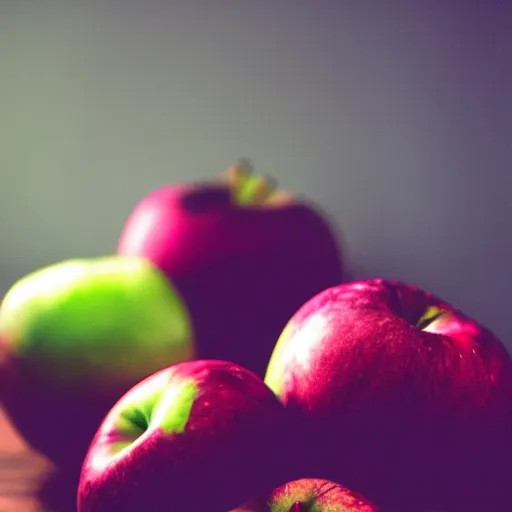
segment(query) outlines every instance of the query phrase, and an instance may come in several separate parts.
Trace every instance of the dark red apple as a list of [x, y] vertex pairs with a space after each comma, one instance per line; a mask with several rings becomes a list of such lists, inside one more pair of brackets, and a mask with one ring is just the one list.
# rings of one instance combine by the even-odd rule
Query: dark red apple
[[233, 360], [263, 376], [275, 340], [290, 317], [301, 304], [323, 289], [342, 282], [342, 264], [335, 234], [329, 225], [324, 214], [310, 203], [278, 189], [269, 179], [252, 173], [246, 161], [229, 169], [225, 180], [165, 186], [148, 195], [138, 204], [126, 223], [117, 248], [118, 253], [145, 257], [166, 273], [186, 304], [194, 326], [199, 357]]
[[277, 456], [284, 438], [286, 419], [285, 411], [280, 402], [262, 380], [249, 371], [233, 363], [212, 360], [206, 361], [199, 360], [175, 365], [159, 372], [141, 382], [122, 397], [103, 421], [90, 447], [82, 469], [78, 493], [78, 512], [147, 511], [163, 510], [225, 512], [274, 487], [281, 481], [283, 464]]
[[272, 491], [267, 498], [253, 501], [231, 512], [378, 512], [378, 508], [363, 497], [339, 484], [324, 480], [311, 478], [304, 478], [287, 483]]
[[296, 417], [297, 433], [297, 464], [325, 478], [343, 483], [393, 511], [423, 511], [431, 509], [455, 511], [512, 510], [508, 486], [511, 466], [512, 416], [512, 363], [505, 347], [489, 330], [437, 297], [412, 286], [382, 279], [373, 279], [332, 287], [317, 295], [300, 308], [287, 325], [276, 346], [264, 380]]

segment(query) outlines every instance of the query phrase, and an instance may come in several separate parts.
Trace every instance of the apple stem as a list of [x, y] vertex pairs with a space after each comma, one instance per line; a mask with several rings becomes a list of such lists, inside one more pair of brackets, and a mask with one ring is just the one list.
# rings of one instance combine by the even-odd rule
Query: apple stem
[[247, 159], [242, 159], [230, 167], [226, 173], [226, 178], [228, 185], [232, 192], [234, 201], [241, 205], [256, 205], [266, 203], [276, 190], [277, 186], [277, 182], [273, 179], [267, 176], [259, 175], [254, 173], [252, 165]]
[[229, 167], [226, 173], [226, 179], [231, 190], [238, 190], [242, 184], [246, 181], [247, 177], [251, 174], [253, 170], [252, 165], [249, 160], [245, 159], [241, 159], [236, 163]]

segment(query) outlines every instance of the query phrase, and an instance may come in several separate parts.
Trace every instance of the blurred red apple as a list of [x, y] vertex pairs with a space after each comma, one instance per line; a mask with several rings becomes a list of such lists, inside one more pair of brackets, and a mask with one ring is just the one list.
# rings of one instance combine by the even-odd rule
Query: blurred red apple
[[275, 340], [290, 317], [301, 304], [325, 288], [340, 283], [342, 278], [342, 266], [336, 238], [323, 213], [309, 203], [276, 188], [269, 179], [252, 173], [246, 161], [229, 169], [225, 180], [165, 186], [148, 195], [138, 204], [126, 223], [118, 245], [117, 253], [145, 257], [166, 273], [187, 305], [194, 327], [199, 357], [233, 360], [263, 377]]
[[377, 508], [364, 498], [339, 484], [324, 480], [311, 478], [305, 478], [290, 482], [275, 489], [268, 498], [261, 500], [255, 500], [231, 512], [378, 512]]
[[254, 374], [233, 363], [212, 360], [206, 361], [199, 360], [175, 365], [159, 372], [141, 382], [122, 397], [106, 417], [93, 440], [82, 469], [78, 493], [78, 512], [147, 511], [169, 510], [225, 512], [277, 485], [282, 480], [281, 463], [273, 458], [279, 453], [286, 423], [284, 408], [268, 387]]
[[512, 362], [504, 346], [490, 331], [434, 295], [408, 285], [382, 279], [371, 279], [330, 288], [317, 295], [300, 308], [287, 325], [276, 346], [270, 362], [265, 380], [297, 419], [297, 439], [297, 464], [325, 478], [343, 483], [393, 511], [424, 511], [430, 509], [455, 511], [512, 510], [507, 486], [511, 468], [512, 414]]

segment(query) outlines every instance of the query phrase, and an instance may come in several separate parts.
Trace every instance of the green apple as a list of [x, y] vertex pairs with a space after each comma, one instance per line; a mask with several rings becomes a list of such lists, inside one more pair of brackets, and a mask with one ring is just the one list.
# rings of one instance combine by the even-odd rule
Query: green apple
[[105, 414], [120, 396], [143, 378], [174, 363], [192, 359], [195, 354], [191, 322], [186, 308], [177, 292], [162, 273], [145, 259], [136, 257], [107, 256], [101, 258], [64, 261], [39, 270], [24, 277], [9, 290], [0, 307], [0, 357], [3, 379], [1, 392], [5, 407], [15, 426], [30, 444], [59, 466], [80, 465], [89, 442]]

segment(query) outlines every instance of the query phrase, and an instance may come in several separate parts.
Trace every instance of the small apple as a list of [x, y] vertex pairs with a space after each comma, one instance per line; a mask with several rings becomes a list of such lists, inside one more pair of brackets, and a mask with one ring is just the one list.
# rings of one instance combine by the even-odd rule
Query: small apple
[[343, 274], [341, 258], [335, 234], [329, 225], [324, 214], [311, 204], [277, 188], [272, 180], [253, 173], [249, 164], [244, 161], [228, 169], [225, 179], [208, 182], [164, 186], [145, 197], [132, 212], [123, 230], [117, 249], [118, 254], [144, 256], [163, 271], [180, 293], [190, 312], [196, 335], [198, 357], [223, 359], [235, 361], [263, 377], [274, 343], [286, 322], [298, 307], [318, 292], [341, 281]]
[[339, 484], [325, 480], [312, 478], [304, 478], [287, 483], [274, 490], [266, 500], [254, 500], [245, 505], [234, 510], [231, 512], [376, 512], [380, 510], [363, 497]]
[[109, 256], [87, 260], [71, 260], [49, 266], [24, 277], [9, 290], [0, 306], [0, 369], [2, 383], [0, 395], [6, 410], [15, 427], [31, 446], [45, 455], [58, 466], [81, 465], [88, 445], [100, 422], [119, 396], [143, 378], [173, 363], [193, 358], [194, 350], [190, 320], [180, 297], [161, 272], [143, 258]]
[[281, 403], [259, 377], [234, 363], [212, 360], [198, 360], [174, 365], [151, 376], [134, 387], [120, 399], [105, 418], [91, 444], [82, 469], [77, 500], [79, 512], [150, 511], [164, 510], [225, 512], [275, 487], [282, 477], [282, 463], [275, 459], [286, 430], [286, 415]]
[[393, 511], [458, 510], [512, 510], [507, 482], [512, 464], [512, 362], [504, 346], [489, 330], [432, 294], [402, 283], [377, 278], [328, 288], [303, 305], [287, 324], [276, 346], [264, 380], [296, 418], [296, 445], [300, 446], [295, 463], [324, 478], [343, 483]]

